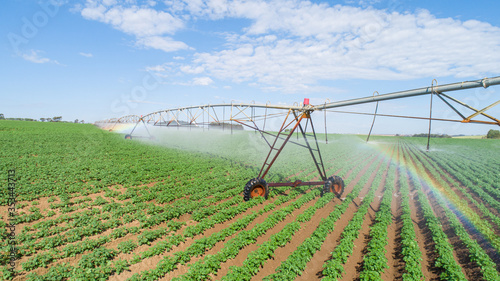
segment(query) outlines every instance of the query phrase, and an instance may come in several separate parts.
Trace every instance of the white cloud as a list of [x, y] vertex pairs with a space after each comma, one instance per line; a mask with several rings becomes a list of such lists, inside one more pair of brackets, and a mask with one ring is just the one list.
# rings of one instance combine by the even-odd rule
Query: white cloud
[[[500, 28], [476, 20], [464, 21], [447, 18], [438, 18], [425, 10], [413, 12], [390, 12], [369, 7], [379, 0], [366, 0], [356, 1], [361, 7], [346, 6], [297, 0], [207, 0], [168, 0], [159, 5], [118, 4], [114, 1], [100, 1], [88, 0], [81, 13], [85, 18], [104, 22], [121, 31], [135, 36], [137, 46], [162, 50], [168, 52], [180, 50], [193, 50], [186, 43], [174, 40], [173, 36], [179, 31], [197, 24], [202, 20], [244, 19], [249, 24], [238, 31], [227, 31], [225, 44], [219, 45], [210, 50], [174, 58], [177, 62], [162, 73], [178, 77], [184, 74], [189, 82], [195, 74], [211, 80], [208, 76], [223, 80], [252, 85], [268, 90], [292, 92], [322, 90], [322, 80], [353, 79], [389, 80], [452, 76], [459, 77], [479, 77], [498, 70], [500, 63]], [[209, 82], [196, 77], [192, 83]], [[160, 6], [168, 7], [161, 11]]]
[[144, 8], [136, 6], [127, 7], [111, 5], [99, 4], [93, 1], [87, 1], [86, 7], [82, 9], [81, 13], [84, 18], [100, 21], [111, 25], [118, 30], [140, 37], [149, 36], [155, 36], [167, 34], [172, 34], [176, 31], [184, 27], [184, 23], [179, 19], [166, 12], [155, 10], [151, 8]]
[[154, 36], [150, 36], [146, 37], [138, 38], [136, 43], [138, 46], [142, 46], [147, 48], [149, 47], [155, 49], [161, 50], [167, 52], [171, 52], [184, 49], [189, 49], [189, 47], [184, 43], [180, 41], [175, 41], [168, 37]]
[[40, 64], [49, 63], [59, 64], [59, 62], [58, 61], [47, 58], [40, 56], [41, 51], [37, 50], [32, 50], [28, 53], [26, 53], [20, 54], [22, 58], [26, 60], [27, 61]]
[[213, 83], [214, 82], [211, 78], [207, 77], [197, 77], [193, 79], [193, 85], [196, 85], [207, 86]]
[[181, 66], [180, 69], [182, 72], [190, 74], [199, 74], [203, 72], [204, 72], [204, 68], [200, 66], [193, 67], [188, 65], [183, 65], [185, 66]]
[[80, 52], [79, 54], [82, 56], [89, 58], [93, 57], [93, 54], [89, 53]]
[[179, 69], [204, 69], [204, 73], [223, 80], [252, 84], [265, 89], [291, 92], [315, 90], [320, 80], [353, 79], [371, 79], [384, 80], [450, 76], [461, 77], [478, 77], [497, 70], [500, 63], [500, 28], [478, 21], [461, 21], [448, 18], [437, 18], [424, 9], [415, 13], [391, 13], [371, 8], [360, 8], [336, 5], [316, 4], [306, 1], [275, 0], [271, 1], [227, 1], [225, 8], [217, 6], [214, 1], [202, 2], [192, 1], [185, 7], [193, 13], [211, 18], [236, 17], [251, 19], [252, 23], [240, 34], [231, 34], [227, 37], [228, 47], [222, 50], [195, 54], [194, 59]]
[[171, 35], [184, 27], [183, 21], [164, 11], [158, 11], [152, 8], [156, 2], [149, 1], [149, 7], [141, 7], [134, 5], [127, 7], [120, 5], [115, 1], [109, 0], [97, 1], [91, 0], [87, 0], [85, 6], [81, 11], [81, 15], [86, 19], [99, 21], [111, 25], [116, 29], [136, 37], [136, 44], [139, 46], [148, 47], [161, 50], [168, 52], [189, 48], [185, 43], [174, 40], [166, 35]]

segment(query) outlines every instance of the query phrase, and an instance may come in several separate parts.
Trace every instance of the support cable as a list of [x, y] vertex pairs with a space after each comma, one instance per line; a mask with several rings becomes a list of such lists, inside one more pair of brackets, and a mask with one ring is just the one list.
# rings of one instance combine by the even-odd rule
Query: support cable
[[429, 126], [428, 134], [427, 147], [427, 152], [429, 151], [430, 147], [431, 127], [432, 117], [433, 94], [434, 95], [435, 94], [434, 89], [434, 82], [436, 82], [436, 87], [438, 83], [436, 79], [433, 79], [432, 82], [431, 89], [430, 106]]
[[270, 102], [271, 101], [267, 101], [266, 104], [264, 119], [263, 128], [262, 130], [265, 131], [266, 122], [267, 118], [267, 112], [268, 108], [267, 106]]
[[[325, 131], [325, 140], [326, 144], [328, 144], [328, 140], [327, 127], [327, 113], [325, 109], [324, 111], [324, 115]], [[327, 101], [329, 102], [331, 101], [327, 98], [325, 101], [325, 107], [327, 103]]]
[[[372, 124], [368, 134], [366, 142], [368, 142], [374, 125], [377, 114], [378, 109], [379, 101], [377, 101], [376, 104], [375, 112], [373, 118]], [[375, 91], [373, 94], [374, 97], [375, 95], [375, 94], [379, 95], [378, 91]]]
[[231, 111], [230, 122], [231, 136], [233, 133], [233, 101], [231, 101]]
[[[255, 107], [251, 107], [251, 120], [255, 125]], [[255, 104], [255, 102], [256, 101], [252, 100], [252, 104]], [[255, 133], [258, 131], [254, 130], [254, 134]]]

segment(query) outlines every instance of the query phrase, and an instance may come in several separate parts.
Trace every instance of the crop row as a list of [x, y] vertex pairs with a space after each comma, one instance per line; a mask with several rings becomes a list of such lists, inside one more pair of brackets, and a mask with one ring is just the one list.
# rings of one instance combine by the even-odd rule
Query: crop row
[[[441, 280], [452, 280], [456, 281], [461, 280], [467, 280], [460, 267], [454, 258], [453, 253], [453, 249], [447, 237], [442, 228], [442, 226], [439, 220], [434, 214], [432, 209], [424, 193], [422, 184], [417, 176], [416, 167], [412, 166], [409, 166], [411, 172], [409, 176], [412, 183], [418, 194], [417, 199], [421, 207], [426, 224], [431, 233], [432, 239], [435, 244], [435, 248], [438, 255], [436, 259], [435, 266], [442, 269], [443, 271], [440, 276]], [[407, 164], [411, 164], [408, 161]]]
[[[495, 198], [491, 195], [498, 192], [498, 188], [494, 188], [491, 184], [491, 179], [499, 178], [494, 174], [484, 172], [484, 169], [489, 166], [481, 165], [481, 169], [473, 166], [480, 165], [481, 161], [476, 161], [477, 164], [472, 165], [461, 157], [454, 154], [437, 153], [429, 155], [433, 162], [437, 163], [441, 168], [445, 170], [465, 185], [469, 189], [478, 195], [481, 200], [487, 203], [498, 212], [500, 212], [500, 198]], [[491, 156], [490, 154], [489, 158], [493, 159]]]
[[386, 268], [389, 268], [388, 261], [385, 255], [387, 251], [385, 248], [388, 242], [388, 228], [392, 221], [392, 213], [391, 206], [394, 190], [394, 184], [395, 164], [391, 163], [388, 170], [384, 187], [384, 194], [381, 201], [379, 209], [376, 214], [375, 220], [375, 224], [371, 227], [369, 235], [370, 239], [367, 246], [367, 253], [363, 258], [363, 269], [360, 275], [360, 280], [382, 280], [381, 275]]
[[[282, 204], [294, 198], [299, 195], [299, 191], [292, 191], [288, 197], [280, 197], [273, 203], [266, 205], [260, 210], [258, 212], [254, 212], [239, 219], [228, 227], [208, 237], [203, 237], [199, 239], [195, 240], [195, 242], [184, 251], [174, 253], [174, 257], [164, 257], [157, 265], [156, 269], [149, 270], [133, 276], [132, 279], [154, 279], [154, 276], [162, 276], [175, 269], [177, 264], [189, 262], [191, 258], [201, 255], [211, 248], [217, 243], [223, 240], [227, 237], [234, 234], [237, 231], [245, 227], [259, 215], [263, 213], [271, 210], [280, 204]], [[262, 202], [261, 198], [257, 198], [246, 202], [258, 201], [256, 202]], [[148, 255], [147, 257], [143, 255], [143, 258], [152, 257]]]
[[[70, 243], [78, 241], [88, 236], [99, 234], [109, 229], [112, 229], [122, 225], [124, 223], [117, 219], [111, 219], [104, 223], [100, 221], [104, 217], [96, 216], [100, 212], [96, 209], [93, 216], [89, 216], [85, 214], [77, 217], [72, 217], [72, 223], [68, 223], [69, 230], [63, 235], [57, 235], [43, 239], [39, 243], [34, 243], [35, 240], [30, 240], [30, 235], [20, 235], [21, 241], [28, 240], [20, 247], [21, 253], [29, 253], [41, 249], [50, 249], [53, 253], [58, 251], [55, 247], [67, 244], [66, 248], [73, 246]], [[198, 202], [194, 201], [186, 204], [188, 202], [181, 202], [176, 206], [172, 206], [172, 208], [163, 208], [159, 214], [162, 214], [161, 219], [155, 220], [156, 224], [164, 222], [170, 222], [171, 219], [178, 217], [185, 213], [191, 212], [198, 209], [203, 206], [225, 197], [234, 195], [234, 191], [229, 193], [219, 193], [215, 198], [207, 199], [203, 199], [208, 202]], [[134, 206], [133, 210], [143, 218], [142, 211], [139, 206], [130, 205]], [[151, 222], [151, 219], [146, 219], [146, 222]], [[157, 217], [160, 215], [157, 214], [151, 217]], [[35, 255], [32, 260], [38, 259]], [[140, 226], [144, 227], [144, 223]], [[65, 248], [61, 251], [65, 252]]]
[[[480, 267], [484, 277], [487, 280], [500, 280], [499, 274], [496, 269], [496, 265], [484, 250], [479, 245], [477, 241], [471, 238], [469, 234], [457, 217], [456, 208], [451, 206], [450, 205], [449, 201], [445, 201], [441, 196], [436, 196], [437, 202], [444, 211], [449, 222], [456, 235], [461, 239], [468, 249], [471, 260], [477, 263]], [[478, 228], [487, 232], [486, 237], [492, 240], [493, 244], [498, 238], [491, 230], [491, 229], [484, 226], [485, 221], [480, 219], [476, 216], [468, 215], [469, 220], [468, 225], [472, 220], [473, 225], [483, 225]], [[443, 180], [439, 180], [442, 186], [446, 184]], [[459, 208], [462, 210], [465, 208]]]
[[374, 182], [370, 191], [363, 199], [362, 203], [352, 218], [342, 232], [341, 239], [339, 243], [331, 254], [331, 259], [324, 263], [322, 274], [325, 278], [321, 279], [327, 281], [340, 279], [345, 271], [343, 266], [347, 261], [350, 255], [352, 255], [354, 245], [354, 241], [358, 238], [360, 230], [364, 222], [364, 219], [370, 205], [374, 197], [375, 191], [378, 186], [377, 182]]
[[[415, 230], [411, 214], [408, 177], [408, 170], [403, 166], [399, 166], [399, 177], [401, 200], [401, 217], [402, 223], [401, 234], [402, 254], [405, 265], [405, 271], [402, 276], [404, 281], [414, 281], [421, 280], [424, 278], [421, 267], [422, 253], [417, 242]], [[401, 152], [398, 162], [403, 164], [403, 155]]]
[[301, 243], [294, 252], [276, 268], [276, 273], [266, 276], [264, 280], [294, 280], [297, 276], [301, 275], [307, 264], [311, 259], [315, 252], [319, 250], [323, 244], [328, 234], [334, 230], [336, 221], [344, 214], [348, 207], [352, 202], [358, 196], [364, 185], [368, 180], [371, 174], [375, 171], [376, 165], [372, 164], [366, 173], [361, 177], [360, 182], [362, 183], [356, 183], [352, 180], [363, 167], [364, 166], [359, 166], [351, 175], [347, 182], [350, 182], [355, 185], [351, 193], [349, 193], [341, 204], [337, 205], [327, 218], [323, 219], [313, 233]]
[[432, 158], [429, 156], [430, 160], [429, 161], [437, 172], [450, 183], [457, 189], [461, 192], [464, 197], [465, 197], [476, 207], [490, 220], [498, 227], [500, 228], [500, 218], [491, 212], [483, 203], [478, 201], [474, 199], [469, 190], [464, 187], [456, 180], [449, 174], [450, 169], [444, 170], [443, 166], [448, 165], [443, 161], [439, 160], [434, 154]]
[[242, 248], [255, 242], [257, 238], [264, 234], [278, 223], [282, 221], [295, 210], [300, 208], [304, 204], [314, 199], [319, 195], [319, 189], [314, 189], [314, 190], [302, 196], [297, 200], [291, 203], [290, 205], [283, 207], [269, 215], [264, 222], [256, 225], [251, 229], [241, 231], [233, 238], [227, 241], [222, 249], [214, 255], [206, 256], [200, 260], [191, 265], [187, 273], [172, 280], [207, 280], [210, 274], [215, 274], [220, 267], [220, 264], [236, 256]]
[[[437, 186], [432, 186], [433, 190], [436, 190], [446, 196], [447, 200], [457, 208], [465, 215], [466, 215], [470, 223], [489, 240], [493, 247], [498, 251], [500, 251], [500, 238], [495, 234], [493, 229], [487, 220], [483, 220], [480, 216], [469, 207], [467, 201], [459, 197], [440, 176], [436, 169], [432, 165], [432, 163], [428, 161], [414, 151], [410, 153], [418, 160], [417, 164], [419, 169], [422, 171], [425, 169], [432, 175]], [[424, 179], [427, 178], [427, 175], [423, 175]], [[427, 182], [431, 182], [429, 179]]]
[[[347, 262], [348, 258], [352, 254], [354, 246], [354, 241], [358, 238], [360, 230], [364, 222], [365, 216], [374, 198], [375, 193], [382, 181], [382, 174], [378, 172], [370, 185], [371, 187], [367, 195], [363, 198], [362, 203], [352, 218], [342, 232], [341, 239], [331, 254], [331, 259], [324, 263], [322, 274], [324, 276], [323, 280], [336, 280], [342, 277], [345, 272], [343, 265]], [[390, 199], [392, 196], [392, 192], [388, 192]], [[389, 213], [390, 211], [390, 202], [389, 204]], [[385, 265], [386, 267], [387, 265], [386, 260]]]
[[[93, 248], [101, 246], [115, 238], [123, 237], [128, 233], [134, 234], [140, 232], [140, 231], [137, 227], [135, 232], [131, 232], [131, 228], [117, 228], [109, 235], [101, 237], [95, 240], [85, 240], [81, 243], [67, 245], [61, 252], [58, 258], [62, 258], [70, 256], [90, 250]], [[129, 264], [137, 263], [142, 259], [161, 253], [175, 245], [177, 245], [181, 242], [185, 241], [185, 236], [172, 236], [168, 239], [164, 240], [143, 253], [139, 255], [135, 254], [132, 260]], [[138, 242], [148, 244], [167, 233], [162, 230], [164, 229], [159, 229], [155, 231], [149, 231], [147, 230], [138, 236]], [[252, 200], [254, 201], [245, 202], [240, 205], [239, 208], [233, 208], [231, 213], [227, 213], [225, 218], [220, 217], [221, 220], [228, 220], [234, 217], [235, 212], [241, 212], [261, 202], [260, 200]], [[194, 234], [194, 231], [189, 231], [187, 235], [190, 236]], [[198, 232], [202, 232], [205, 228], [199, 228]], [[47, 253], [48, 256], [54, 256], [54, 253]], [[175, 222], [169, 222], [168, 225]], [[56, 258], [51, 259], [55, 260]]]
[[272, 235], [269, 239], [260, 245], [258, 249], [250, 253], [244, 261], [242, 266], [236, 267], [230, 267], [230, 272], [220, 280], [233, 280], [237, 281], [242, 280], [249, 280], [259, 272], [261, 266], [270, 258], [274, 258], [274, 251], [279, 247], [284, 247], [291, 239], [294, 234], [301, 228], [301, 224], [310, 220], [317, 210], [323, 207], [334, 198], [334, 193], [328, 193], [322, 197], [312, 206], [296, 217], [294, 221], [286, 225], [282, 230], [277, 233]]

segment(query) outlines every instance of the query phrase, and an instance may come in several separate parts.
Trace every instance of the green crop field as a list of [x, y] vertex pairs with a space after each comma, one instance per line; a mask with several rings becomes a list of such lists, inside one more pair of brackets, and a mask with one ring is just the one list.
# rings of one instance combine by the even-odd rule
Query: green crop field
[[[322, 186], [272, 187], [268, 199], [260, 198], [243, 201], [243, 188], [248, 180], [257, 176], [268, 148], [259, 135], [249, 131], [225, 132], [182, 131], [169, 129], [155, 131], [156, 140], [125, 140], [123, 135], [102, 130], [92, 125], [80, 124], [0, 121], [0, 280], [425, 280], [500, 280], [500, 141], [485, 139], [433, 139], [430, 152], [425, 151], [426, 138], [373, 137], [368, 145], [360, 136], [329, 135], [328, 142], [320, 143], [327, 174], [341, 176], [347, 186], [339, 199], [330, 192], [321, 197]], [[289, 143], [267, 177], [266, 181], [318, 180], [318, 175], [307, 150]]]

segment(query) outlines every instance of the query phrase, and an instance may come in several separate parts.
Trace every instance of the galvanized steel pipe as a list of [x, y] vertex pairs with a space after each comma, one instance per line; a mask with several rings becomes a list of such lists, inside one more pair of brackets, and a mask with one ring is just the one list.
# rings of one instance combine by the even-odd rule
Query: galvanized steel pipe
[[455, 83], [438, 86], [421, 88], [417, 89], [410, 90], [391, 93], [380, 95], [342, 101], [334, 102], [316, 106], [312, 109], [319, 110], [354, 105], [379, 101], [388, 100], [422, 95], [431, 94], [432, 91], [437, 92], [444, 92], [460, 90], [474, 88], [482, 87], [486, 88], [492, 85], [500, 85], [500, 77], [494, 77], [492, 78], [485, 78], [480, 80], [459, 82], [460, 83]]

